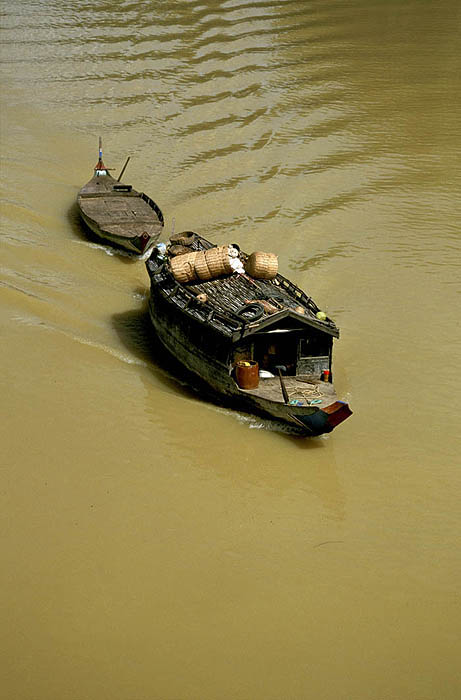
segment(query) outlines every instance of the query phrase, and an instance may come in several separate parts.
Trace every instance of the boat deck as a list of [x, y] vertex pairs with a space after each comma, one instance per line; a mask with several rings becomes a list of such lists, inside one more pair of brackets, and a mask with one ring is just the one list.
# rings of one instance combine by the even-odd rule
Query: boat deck
[[[182, 313], [207, 327], [236, 340], [238, 335], [240, 339], [275, 323], [286, 323], [288, 329], [298, 328], [302, 330], [308, 326], [334, 337], [339, 337], [339, 330], [330, 318], [318, 318], [317, 315], [320, 310], [313, 299], [288, 279], [279, 274], [272, 279], [256, 279], [247, 274], [234, 273], [208, 280], [196, 280], [186, 283], [181, 283], [176, 280], [168, 264], [161, 266], [154, 258], [147, 261], [147, 267], [154, 286]], [[203, 251], [215, 246], [197, 234], [192, 234], [196, 237], [188, 248], [188, 252]], [[248, 257], [242, 251], [239, 258], [243, 261]], [[252, 303], [254, 308], [247, 309]]]
[[[288, 395], [290, 401], [300, 401], [302, 405], [307, 406], [311, 405], [320, 408], [327, 406], [336, 401], [337, 397], [332, 383], [320, 381], [318, 378], [311, 375], [299, 375], [297, 376], [283, 376], [284, 382]], [[272, 378], [260, 378], [259, 385], [256, 389], [239, 389], [243, 394], [250, 394], [259, 398], [285, 403], [284, 400], [279, 377]]]
[[151, 237], [159, 235], [163, 226], [163, 222], [154, 208], [145, 200], [141, 194], [108, 192], [104, 193], [87, 194], [79, 197], [79, 205], [84, 215], [90, 220], [96, 223], [100, 230], [121, 238], [132, 238], [146, 233]]
[[[196, 294], [203, 293], [207, 294], [209, 302], [217, 309], [225, 313], [229, 311], [236, 312], [247, 304], [262, 299], [269, 301], [273, 306], [275, 311], [288, 307], [295, 308], [301, 305], [299, 301], [293, 298], [281, 287], [278, 281], [268, 280], [256, 280], [246, 275], [235, 274], [208, 281], [198, 281], [187, 286]], [[309, 308], [308, 304], [303, 304], [304, 311], [315, 313], [314, 307]]]
[[[319, 310], [312, 299], [303, 294], [298, 297], [281, 285], [279, 277], [273, 280], [255, 279], [247, 275], [234, 274], [206, 281], [200, 280], [188, 284], [189, 289], [196, 294], [203, 293], [207, 295], [210, 304], [223, 313], [230, 311], [235, 313], [246, 304], [262, 299], [269, 301], [273, 308], [273, 313], [284, 308], [302, 308], [304, 312], [314, 314]], [[200, 251], [213, 246], [198, 235], [190, 249]]]
[[109, 194], [102, 197], [97, 196], [93, 197], [85, 197], [81, 203], [81, 207], [87, 216], [97, 221], [101, 226], [128, 223], [147, 224], [151, 224], [156, 221], [156, 216], [152, 209], [140, 196], [134, 197], [123, 195], [114, 195]]

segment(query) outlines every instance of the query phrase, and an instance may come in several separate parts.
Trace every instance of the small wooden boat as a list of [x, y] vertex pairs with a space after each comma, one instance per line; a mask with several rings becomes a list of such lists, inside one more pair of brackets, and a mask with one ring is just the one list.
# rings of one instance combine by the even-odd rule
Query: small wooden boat
[[[238, 250], [238, 245], [217, 247], [199, 235], [190, 232], [176, 235], [167, 249], [163, 243], [156, 247], [146, 263], [151, 285], [149, 304], [150, 317], [158, 338], [162, 344], [187, 370], [201, 379], [226, 402], [251, 413], [256, 413], [289, 423], [307, 437], [329, 432], [352, 413], [348, 405], [337, 398], [332, 381], [332, 354], [333, 338], [339, 337], [339, 329], [318, 307], [311, 298], [289, 280], [274, 271], [266, 278], [248, 273], [250, 257]], [[227, 257], [232, 266], [216, 264], [219, 255]], [[181, 253], [173, 258], [168, 255], [169, 250]]]
[[102, 146], [100, 137], [99, 142], [99, 159], [94, 169], [94, 174], [90, 181], [82, 187], [78, 194], [77, 203], [80, 215], [91, 231], [99, 238], [125, 250], [136, 256], [146, 257], [158, 238], [164, 225], [164, 217], [159, 207], [150, 197], [133, 189], [131, 185], [120, 183], [121, 178], [128, 163], [128, 158], [117, 181], [111, 176], [102, 159]]

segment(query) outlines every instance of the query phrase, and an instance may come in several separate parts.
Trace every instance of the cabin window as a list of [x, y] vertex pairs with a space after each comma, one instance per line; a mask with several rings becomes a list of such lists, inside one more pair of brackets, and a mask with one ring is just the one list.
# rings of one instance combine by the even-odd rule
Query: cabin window
[[311, 341], [310, 343], [311, 338], [303, 338], [300, 340], [299, 351], [299, 357], [302, 358], [308, 357], [311, 354], [310, 351], [309, 345], [312, 345]]
[[313, 333], [308, 336], [303, 337], [299, 339], [298, 351], [297, 370], [298, 374], [311, 374], [319, 377], [323, 369], [331, 369], [331, 352], [332, 340], [329, 335], [318, 333]]
[[277, 366], [284, 367], [283, 373], [289, 375], [296, 375], [297, 347], [297, 335], [289, 331], [278, 333], [270, 333], [263, 335], [255, 340], [254, 345], [254, 358], [258, 363], [260, 368], [269, 371], [277, 376]]
[[319, 376], [324, 369], [331, 369], [331, 356], [332, 338], [328, 335], [312, 329], [313, 332], [287, 329], [283, 329], [273, 332], [268, 332], [254, 335], [251, 342], [244, 343], [234, 346], [231, 355], [231, 364], [235, 365], [239, 361], [254, 360], [258, 362], [259, 368], [270, 372], [276, 376], [278, 372], [277, 366], [283, 367], [283, 374], [290, 376], [304, 374]]

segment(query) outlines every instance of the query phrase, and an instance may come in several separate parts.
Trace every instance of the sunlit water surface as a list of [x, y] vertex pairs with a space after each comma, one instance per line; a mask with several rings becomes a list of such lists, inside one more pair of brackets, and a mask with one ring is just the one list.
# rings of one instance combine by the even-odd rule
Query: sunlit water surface
[[[174, 2], [25, 0], [2, 4], [1, 229], [2, 434], [1, 509], [2, 697], [14, 700], [457, 700], [460, 696], [460, 444], [459, 223], [461, 219], [459, 3], [452, 0], [339, 0], [332, 2], [289, 0], [178, 0]], [[124, 180], [152, 196], [165, 212], [166, 230], [196, 229], [217, 243], [238, 242], [245, 249], [277, 252], [281, 270], [308, 291], [342, 328], [335, 350], [335, 380], [339, 394], [351, 403], [355, 415], [328, 437], [302, 441], [273, 424], [210, 404], [172, 375], [152, 346], [146, 309], [148, 279], [145, 267], [88, 240], [74, 207], [77, 190], [91, 175], [102, 133], [106, 163], [118, 172], [128, 154], [132, 158]]]

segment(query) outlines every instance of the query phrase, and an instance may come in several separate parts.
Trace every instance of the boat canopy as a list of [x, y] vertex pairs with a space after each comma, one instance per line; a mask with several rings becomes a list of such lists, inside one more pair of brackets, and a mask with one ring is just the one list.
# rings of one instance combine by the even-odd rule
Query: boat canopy
[[333, 337], [339, 338], [339, 329], [333, 324], [326, 324], [320, 321], [312, 314], [307, 311], [303, 314], [290, 309], [284, 309], [272, 315], [263, 317], [257, 322], [247, 324], [247, 326], [243, 328], [243, 332], [238, 332], [234, 334], [236, 340], [253, 335], [264, 333], [277, 333], [295, 331], [305, 331], [308, 329], [315, 329], [320, 332]]

